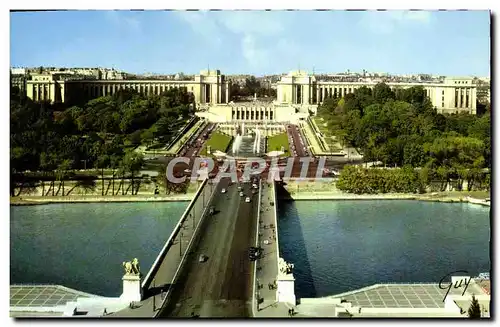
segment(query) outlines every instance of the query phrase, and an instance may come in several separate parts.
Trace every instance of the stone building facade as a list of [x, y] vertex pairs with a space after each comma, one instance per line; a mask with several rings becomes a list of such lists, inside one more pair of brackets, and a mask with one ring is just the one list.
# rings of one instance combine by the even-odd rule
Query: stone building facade
[[[326, 97], [331, 96], [344, 96], [363, 86], [372, 88], [378, 83], [374, 82], [341, 82], [317, 80], [315, 76], [309, 74], [303, 71], [294, 71], [286, 76], [283, 76], [277, 84], [277, 102], [281, 104], [292, 104], [315, 105], [321, 104]], [[473, 78], [447, 78], [441, 83], [410, 83], [392, 82], [386, 83], [392, 90], [409, 88], [415, 86], [422, 86], [426, 92], [432, 103], [439, 113], [455, 113], [464, 112], [476, 114], [476, 95], [477, 89]]]
[[71, 103], [77, 100], [80, 96], [84, 96], [88, 99], [114, 94], [121, 89], [132, 89], [144, 94], [160, 94], [165, 91], [174, 88], [183, 88], [187, 91], [193, 93], [196, 102], [200, 104], [208, 104], [229, 103], [229, 84], [219, 70], [203, 70], [191, 80], [111, 80], [80, 78], [73, 75], [57, 74], [32, 74], [30, 80], [26, 81], [26, 92], [27, 96], [35, 101], [49, 101], [53, 103], [63, 102], [67, 103]]
[[[36, 101], [49, 101], [55, 103], [71, 103], [83, 98], [88, 99], [114, 94], [121, 89], [132, 89], [144, 94], [159, 94], [171, 88], [182, 88], [193, 94], [199, 111], [199, 115], [215, 122], [248, 121], [291, 122], [306, 118], [311, 114], [315, 114], [318, 106], [329, 96], [344, 96], [363, 86], [373, 88], [377, 82], [343, 82], [319, 80], [315, 76], [303, 71], [293, 71], [281, 78], [277, 85], [277, 99], [271, 102], [256, 102], [236, 103], [230, 102], [230, 81], [218, 70], [202, 70], [199, 74], [190, 79], [180, 80], [114, 80], [92, 79], [87, 76], [78, 77], [74, 75], [56, 74], [32, 74], [30, 79], [23, 81], [23, 86], [28, 97]], [[477, 88], [472, 78], [447, 78], [441, 83], [411, 83], [391, 82], [387, 83], [393, 90], [415, 86], [422, 86], [439, 113], [453, 113], [464, 112], [476, 114], [476, 104]], [[21, 82], [16, 80], [16, 85]]]

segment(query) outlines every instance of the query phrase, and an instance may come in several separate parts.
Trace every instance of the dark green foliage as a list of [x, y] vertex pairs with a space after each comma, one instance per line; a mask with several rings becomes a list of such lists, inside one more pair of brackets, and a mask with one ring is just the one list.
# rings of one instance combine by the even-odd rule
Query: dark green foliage
[[241, 97], [245, 97], [252, 96], [252, 98], [255, 94], [259, 97], [276, 97], [276, 90], [269, 87], [266, 87], [258, 80], [253, 76], [245, 79], [245, 83], [242, 87], [238, 83], [231, 84], [230, 92], [232, 100], [236, 100]]
[[468, 314], [469, 318], [474, 319], [481, 318], [481, 311], [479, 303], [473, 294], [471, 304], [468, 310]]
[[407, 167], [400, 169], [373, 169], [359, 168], [352, 166], [346, 166], [343, 170], [336, 184], [337, 188], [342, 191], [358, 194], [394, 193], [414, 193], [421, 192], [423, 188], [421, 181], [417, 172], [411, 168]]
[[121, 90], [112, 96], [106, 96], [93, 99], [82, 105], [65, 108], [57, 107], [48, 103], [36, 103], [21, 95], [15, 90], [11, 90], [11, 169], [13, 173], [29, 170], [58, 171], [61, 178], [70, 169], [97, 168], [117, 168], [121, 166], [136, 170], [137, 162], [142, 162], [142, 158], [133, 157], [129, 152], [138, 145], [150, 145], [154, 142], [166, 144], [192, 115], [191, 105], [194, 100], [191, 94], [179, 89], [171, 89], [160, 95], [142, 95], [130, 90]]
[[359, 149], [364, 153], [365, 161], [380, 161], [385, 165], [396, 167], [408, 165], [414, 167], [428, 166], [432, 168], [443, 166], [457, 170], [466, 169], [491, 168], [491, 122], [489, 113], [479, 116], [466, 114], [446, 115], [437, 114], [423, 88], [417, 87], [391, 90], [387, 85], [381, 83], [374, 86], [373, 91], [365, 87], [360, 88], [340, 99], [327, 98], [318, 109], [318, 115], [322, 116], [342, 144], [350, 145]]
[[[386, 85], [382, 83], [374, 86], [373, 91], [366, 87], [360, 88], [342, 98], [327, 98], [318, 109], [318, 113], [328, 125], [343, 145], [348, 145], [358, 148], [363, 153], [365, 162], [380, 161], [384, 166], [395, 167], [407, 166], [420, 169], [413, 174], [408, 170], [366, 170], [354, 171], [348, 167], [339, 180], [339, 188], [348, 192], [361, 193], [390, 192], [420, 192], [433, 180], [442, 180], [444, 187], [452, 179], [459, 182], [466, 181], [470, 191], [475, 186], [489, 187], [490, 175], [482, 169], [491, 167], [491, 122], [489, 112], [481, 116], [465, 114], [443, 115], [436, 112], [422, 87], [392, 90]], [[406, 184], [405, 177], [412, 181]]]

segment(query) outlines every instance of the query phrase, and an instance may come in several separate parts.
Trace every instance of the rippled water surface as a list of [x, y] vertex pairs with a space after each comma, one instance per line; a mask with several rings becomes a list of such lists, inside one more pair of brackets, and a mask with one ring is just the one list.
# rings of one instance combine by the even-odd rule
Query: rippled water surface
[[150, 203], [111, 203], [73, 204], [55, 204], [35, 206], [11, 207], [11, 236], [10, 240], [11, 250], [11, 259], [10, 283], [47, 283], [60, 284], [83, 291], [106, 296], [119, 296], [122, 291], [123, 261], [128, 261], [135, 257], [139, 258], [142, 272], [147, 272], [187, 206], [187, 202], [172, 203], [168, 202], [152, 202]]
[[[436, 282], [448, 273], [458, 270], [468, 270], [472, 275], [489, 269], [489, 208], [468, 204], [453, 204], [411, 201], [300, 201], [279, 203], [279, 234], [281, 251], [284, 258], [295, 264], [296, 292], [298, 297], [312, 297], [329, 295], [381, 282]], [[56, 204], [37, 206], [11, 207], [11, 260], [10, 283], [53, 283], [100, 295], [119, 296], [122, 290], [123, 261], [139, 257], [143, 272], [147, 272], [185, 209], [188, 202], [164, 203], [128, 203]]]
[[480, 272], [489, 271], [489, 245], [490, 231], [489, 208], [476, 205], [411, 201], [311, 201], [283, 202], [279, 204], [279, 225], [280, 251], [285, 259], [295, 264], [296, 291], [297, 297], [317, 297], [331, 295], [381, 282], [438, 282], [445, 275], [457, 270], [466, 270], [474, 275]]

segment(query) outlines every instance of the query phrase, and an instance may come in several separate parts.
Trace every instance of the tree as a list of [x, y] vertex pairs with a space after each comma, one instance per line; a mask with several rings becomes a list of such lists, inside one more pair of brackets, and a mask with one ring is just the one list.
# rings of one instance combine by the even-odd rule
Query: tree
[[137, 152], [131, 151], [127, 152], [123, 158], [121, 166], [121, 170], [122, 174], [123, 175], [128, 172], [132, 173], [131, 174], [131, 181], [132, 195], [134, 195], [134, 175], [138, 173], [141, 169], [144, 163], [144, 158], [142, 154]]
[[98, 157], [96, 163], [98, 168], [101, 168], [101, 172], [102, 190], [101, 192], [104, 197], [104, 168], [109, 166], [110, 162], [110, 159], [108, 155], [105, 154]]
[[478, 300], [474, 297], [476, 296], [472, 295], [472, 299], [471, 304], [468, 310], [468, 314], [469, 318], [474, 319], [481, 318], [481, 309]]
[[258, 92], [261, 86], [259, 81], [253, 76], [251, 76], [245, 80], [245, 88], [251, 97], [252, 96]]
[[395, 99], [395, 95], [394, 94], [388, 85], [384, 83], [379, 83], [374, 86], [373, 91], [373, 97], [375, 102], [380, 104], [384, 104], [387, 101], [391, 99]]
[[56, 177], [60, 182], [62, 186], [62, 194], [64, 197], [65, 193], [65, 190], [64, 181], [66, 177], [68, 170], [70, 170], [73, 163], [72, 160], [66, 159], [65, 158], [58, 166], [56, 170]]

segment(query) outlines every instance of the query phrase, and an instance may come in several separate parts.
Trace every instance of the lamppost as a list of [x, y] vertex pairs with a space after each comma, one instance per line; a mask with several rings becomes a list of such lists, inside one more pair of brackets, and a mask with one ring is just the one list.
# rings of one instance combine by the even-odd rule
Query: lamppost
[[[153, 312], [157, 311], [156, 310], [156, 304], [155, 302], [156, 294], [153, 294]], [[155, 288], [155, 279], [153, 279], [153, 291]]]
[[181, 258], [182, 254], [182, 240], [183, 234], [184, 233], [180, 232], [179, 237], [180, 237], [179, 242], [179, 247], [180, 251], [179, 253]]

